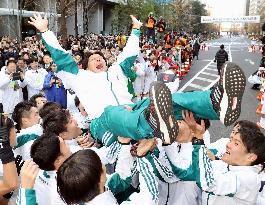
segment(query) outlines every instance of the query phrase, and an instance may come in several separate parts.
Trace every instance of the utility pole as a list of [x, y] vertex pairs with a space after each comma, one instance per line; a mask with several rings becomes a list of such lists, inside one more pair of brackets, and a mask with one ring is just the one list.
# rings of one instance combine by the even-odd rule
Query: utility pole
[[78, 35], [78, 23], [77, 8], [77, 1], [79, 0], [75, 0], [74, 4], [75, 2], [74, 8], [75, 6], [75, 15], [74, 19], [75, 17], [74, 21], [75, 27], [74, 26], [75, 30], [75, 37], [79, 36]]
[[22, 14], [22, 8], [23, 10], [22, 5], [22, 0], [18, 0], [18, 13], [17, 18], [18, 32], [18, 42], [21, 42], [22, 40], [21, 28], [22, 24], [21, 26]]

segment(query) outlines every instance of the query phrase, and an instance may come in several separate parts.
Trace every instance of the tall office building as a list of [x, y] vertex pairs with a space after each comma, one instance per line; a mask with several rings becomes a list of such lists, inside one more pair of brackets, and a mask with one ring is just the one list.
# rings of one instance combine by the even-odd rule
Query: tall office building
[[[30, 16], [37, 12], [43, 12], [48, 13], [49, 23], [50, 30], [54, 31], [55, 33], [59, 33], [59, 22], [60, 14], [57, 13], [56, 0], [42, 0], [24, 1], [32, 3], [25, 4], [22, 9], [19, 3], [22, 0], [0, 0], [0, 27], [5, 29], [0, 29], [0, 36], [9, 35], [7, 36], [17, 37], [20, 33], [24, 37], [28, 35], [34, 35], [36, 32], [35, 28], [29, 24], [27, 22]], [[78, 33], [81, 34], [93, 32], [94, 33], [106, 33], [111, 32], [111, 25], [112, 19], [111, 10], [114, 6], [116, 4], [120, 2], [119, 0], [77, 0], [77, 21]], [[73, 9], [69, 16], [69, 13], [66, 19], [67, 27], [67, 31], [68, 35], [75, 34], [75, 21]], [[21, 27], [19, 25], [21, 21]]]
[[260, 33], [262, 24], [265, 22], [265, 0], [250, 0], [249, 3], [249, 15], [260, 15], [261, 18], [260, 23], [254, 24], [249, 24], [248, 28], [248, 32], [253, 33]]
[[[56, 14], [56, 5], [55, 1], [51, 0], [40, 0], [33, 2], [24, 4], [23, 7], [19, 8], [23, 5], [20, 4], [21, 0], [0, 0], [0, 27], [4, 29], [0, 29], [0, 36], [7, 35], [14, 37], [21, 35], [19, 34], [25, 35], [29, 34], [32, 35], [36, 32], [34, 27], [27, 23], [29, 17], [34, 15], [34, 13], [39, 12], [44, 12], [48, 13], [48, 16], [50, 24], [50, 29], [56, 32], [57, 30], [57, 22], [55, 18]], [[21, 26], [18, 25], [21, 23]]]

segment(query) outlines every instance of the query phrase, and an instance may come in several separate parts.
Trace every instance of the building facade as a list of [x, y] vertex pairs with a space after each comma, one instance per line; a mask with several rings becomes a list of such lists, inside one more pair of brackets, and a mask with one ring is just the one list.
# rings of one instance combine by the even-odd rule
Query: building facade
[[260, 23], [248, 25], [248, 32], [250, 33], [257, 34], [261, 32], [261, 28], [263, 23], [265, 23], [265, 0], [250, 0], [249, 3], [249, 15], [260, 15], [261, 17]]
[[44, 12], [48, 14], [49, 22], [50, 29], [57, 33], [57, 22], [56, 3], [52, 0], [42, 0], [31, 2], [27, 1], [22, 5], [22, 1], [18, 0], [0, 0], [0, 24], [1, 28], [6, 28], [0, 30], [0, 36], [7, 35], [13, 37], [24, 37], [30, 35], [34, 35], [36, 32], [35, 28], [28, 23], [29, 17], [34, 15], [34, 13], [39, 12]]
[[[83, 34], [92, 33], [98, 33], [107, 34], [111, 32], [112, 32], [112, 16], [111, 11], [118, 2], [118, 0], [107, 0], [103, 1], [97, 0], [98, 1], [88, 0], [78, 0], [77, 5], [77, 16], [78, 34], [83, 35]], [[74, 15], [72, 15], [67, 18], [67, 26], [68, 34], [73, 35], [75, 34], [75, 19]]]
[[[59, 23], [60, 14], [57, 13], [56, 0], [39, 0], [23, 1], [24, 5], [20, 5], [21, 0], [0, 0], [0, 27], [6, 29], [0, 29], [0, 36], [4, 36], [7, 35], [13, 37], [24, 37], [37, 34], [34, 27], [27, 23], [30, 16], [37, 12], [47, 13], [49, 21], [49, 29], [56, 33], [61, 34], [59, 33], [60, 27]], [[111, 10], [120, 0], [77, 0], [77, 20], [78, 34], [82, 35], [88, 33], [101, 33], [106, 34], [112, 32], [112, 19]], [[67, 26], [67, 31], [68, 35], [75, 35], [75, 17], [74, 12], [70, 12], [70, 15], [66, 18]]]

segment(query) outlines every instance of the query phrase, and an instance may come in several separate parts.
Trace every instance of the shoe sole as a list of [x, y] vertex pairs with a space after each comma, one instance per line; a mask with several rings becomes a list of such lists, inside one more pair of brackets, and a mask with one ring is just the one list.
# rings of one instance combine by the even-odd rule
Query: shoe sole
[[[223, 73], [223, 87], [224, 91], [222, 100], [220, 104], [220, 119], [226, 127], [232, 124], [239, 118], [241, 111], [241, 104], [246, 84], [246, 78], [243, 71], [236, 65], [232, 65], [232, 68], [227, 68], [228, 63], [224, 66]], [[234, 109], [232, 108], [233, 104], [233, 98], [234, 98], [237, 97], [237, 103], [235, 108]]]
[[[175, 140], [178, 134], [178, 124], [175, 118], [173, 110], [172, 98], [171, 93], [169, 89], [164, 83], [160, 82], [156, 82], [151, 85], [150, 97], [153, 101], [159, 122], [160, 127], [160, 131], [162, 135], [164, 143], [169, 144], [173, 143]], [[170, 120], [170, 116], [171, 118], [171, 123]]]

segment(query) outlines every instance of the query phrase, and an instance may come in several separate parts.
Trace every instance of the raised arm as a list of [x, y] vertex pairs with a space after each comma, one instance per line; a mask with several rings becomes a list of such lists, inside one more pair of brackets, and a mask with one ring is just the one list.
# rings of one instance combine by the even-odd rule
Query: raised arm
[[134, 162], [135, 160], [132, 156], [130, 152], [131, 148], [131, 145], [129, 144], [130, 140], [129, 138], [123, 138], [119, 137], [118, 140], [121, 144], [122, 143], [126, 142], [126, 146], [125, 144], [121, 145], [121, 148], [118, 157], [115, 173], [109, 176], [108, 180], [106, 184], [106, 185], [113, 194], [115, 194], [126, 190], [130, 186], [132, 178], [132, 171], [134, 166]]
[[140, 191], [139, 193], [133, 192], [135, 193], [131, 194], [127, 201], [123, 201], [121, 205], [128, 205], [143, 204], [143, 201], [145, 205], [157, 205], [158, 203], [159, 198], [158, 183], [156, 179], [153, 168], [150, 162], [144, 157], [139, 157], [141, 158], [137, 158], [137, 169], [139, 172]]
[[[140, 189], [140, 193], [134, 193], [130, 196], [128, 200], [123, 202], [122, 205], [126, 205], [143, 204], [143, 200], [145, 205], [154, 205], [158, 203], [158, 183], [155, 176], [153, 168], [151, 164], [146, 157], [137, 157], [135, 162], [135, 158], [131, 154], [131, 150], [130, 139], [126, 138], [119, 138], [119, 142], [123, 144], [120, 151], [116, 167], [116, 172], [111, 176], [107, 182], [108, 187], [113, 194], [118, 193], [127, 189], [130, 185], [133, 173], [134, 173], [136, 168], [139, 173]], [[152, 146], [147, 145], [149, 149]]]
[[191, 143], [179, 143], [175, 142], [172, 144], [164, 147], [165, 151], [170, 162], [174, 173], [179, 179], [187, 181], [193, 181], [194, 179], [192, 167], [192, 152], [193, 148]]
[[52, 58], [57, 66], [57, 68], [56, 72], [59, 73], [60, 71], [64, 71], [73, 74], [77, 74], [79, 70], [77, 65], [73, 58], [67, 51], [62, 48], [53, 32], [48, 30], [41, 34], [44, 44], [48, 50], [51, 54]]
[[38, 166], [31, 160], [27, 160], [24, 164], [21, 171], [21, 187], [19, 191], [19, 195], [17, 203], [17, 205], [36, 205], [36, 194], [34, 188], [33, 190], [34, 183], [35, 185], [35, 180], [38, 174], [39, 170]]
[[43, 19], [38, 13], [38, 15], [34, 15], [34, 17], [30, 17], [31, 21], [27, 22], [30, 24], [36, 27], [41, 33], [42, 39], [46, 47], [51, 54], [53, 60], [56, 64], [57, 65], [57, 69], [58, 77], [62, 79], [64, 85], [67, 85], [67, 81], [72, 80], [74, 79], [69, 79], [70, 75], [68, 74], [76, 75], [78, 75], [77, 74], [79, 70], [77, 65], [73, 58], [67, 51], [62, 48], [53, 32], [48, 30], [48, 21], [46, 15]]
[[140, 51], [139, 46], [140, 28], [142, 25], [142, 23], [138, 21], [135, 17], [131, 15], [132, 20], [133, 24], [133, 28], [130, 36], [128, 39], [127, 43], [122, 52], [118, 55], [117, 60], [117, 62], [120, 66], [122, 70], [124, 75], [128, 78], [130, 77], [132, 72], [133, 72], [132, 69], [131, 69]]
[[100, 148], [93, 147], [89, 149], [91, 149], [97, 153], [101, 160], [101, 161], [104, 165], [108, 164], [112, 164], [116, 162], [122, 145], [116, 141], [113, 143], [108, 147], [104, 146]]

